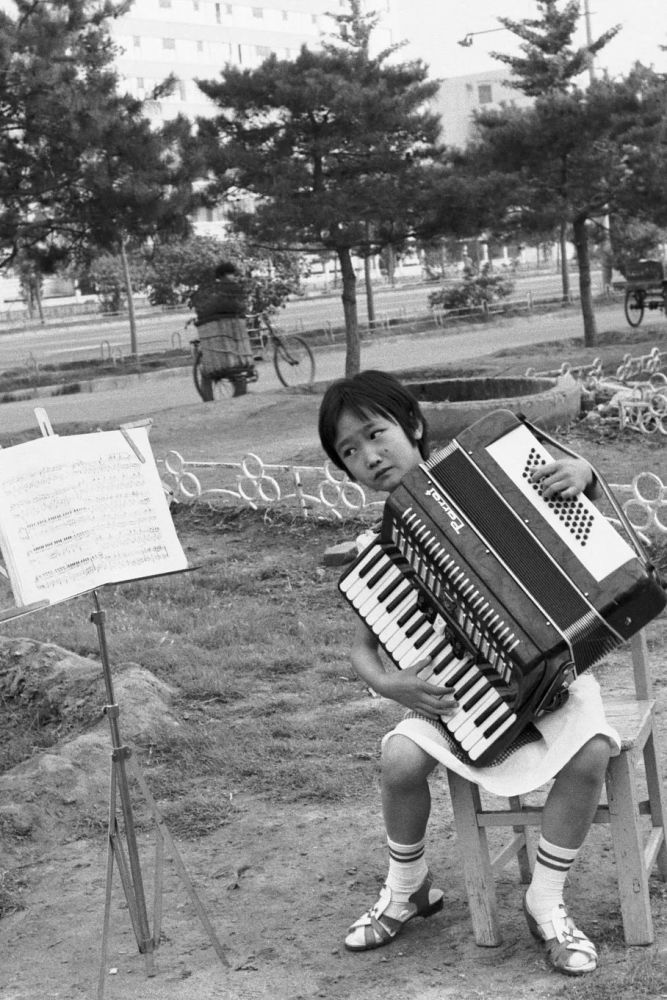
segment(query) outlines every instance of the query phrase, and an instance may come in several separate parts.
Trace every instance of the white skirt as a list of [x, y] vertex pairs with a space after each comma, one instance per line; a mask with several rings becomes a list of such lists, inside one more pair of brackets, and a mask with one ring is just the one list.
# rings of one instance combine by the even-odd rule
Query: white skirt
[[521, 736], [492, 764], [481, 767], [473, 767], [456, 754], [457, 747], [441, 723], [411, 712], [391, 731], [384, 736], [383, 743], [395, 735], [401, 735], [410, 739], [437, 761], [491, 793], [505, 797], [523, 794], [540, 787], [556, 776], [569, 760], [594, 736], [601, 735], [609, 740], [612, 757], [620, 753], [620, 738], [616, 730], [606, 721], [599, 684], [592, 674], [586, 673], [576, 679], [569, 688], [569, 697], [565, 704], [554, 712], [543, 715], [526, 734]]

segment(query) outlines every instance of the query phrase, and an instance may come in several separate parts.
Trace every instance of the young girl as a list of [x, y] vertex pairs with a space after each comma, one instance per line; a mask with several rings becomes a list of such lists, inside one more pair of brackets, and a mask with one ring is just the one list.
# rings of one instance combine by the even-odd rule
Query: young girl
[[[531, 933], [543, 943], [554, 969], [575, 976], [594, 971], [598, 964], [595, 947], [569, 916], [563, 901], [563, 885], [596, 812], [609, 756], [620, 751], [619, 737], [605, 720], [598, 684], [591, 673], [584, 673], [571, 684], [565, 705], [535, 722], [539, 736], [531, 740], [520, 738], [491, 766], [471, 767], [454, 754], [440, 717], [448, 718], [457, 706], [452, 696], [421, 677], [425, 661], [400, 671], [380, 658], [376, 636], [359, 619], [351, 653], [352, 664], [360, 678], [379, 695], [394, 700], [409, 710], [402, 720], [383, 740], [381, 781], [383, 814], [389, 852], [389, 871], [377, 902], [350, 927], [344, 943], [349, 950], [362, 951], [388, 945], [414, 916], [428, 917], [443, 907], [443, 892], [434, 888], [425, 857], [425, 834], [430, 811], [429, 776], [439, 762], [493, 793], [504, 796], [523, 794], [554, 779], [545, 805], [533, 877], [524, 900], [524, 913]], [[417, 401], [393, 376], [377, 371], [367, 371], [332, 384], [324, 395], [319, 416], [319, 437], [328, 456], [353, 479], [369, 489], [389, 492], [428, 456], [427, 425]], [[542, 467], [532, 477], [543, 481], [544, 496], [574, 497], [581, 492], [594, 499], [598, 490], [592, 468], [583, 460], [564, 457]]]

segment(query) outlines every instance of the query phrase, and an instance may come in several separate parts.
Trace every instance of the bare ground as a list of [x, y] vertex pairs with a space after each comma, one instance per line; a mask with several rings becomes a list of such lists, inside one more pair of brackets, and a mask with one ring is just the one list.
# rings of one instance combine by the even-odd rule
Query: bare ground
[[[114, 877], [108, 959], [104, 971], [104, 996], [112, 1000], [251, 1000], [258, 998], [354, 1000], [439, 1000], [446, 997], [522, 1000], [568, 996], [592, 998], [667, 996], [667, 893], [655, 876], [652, 885], [657, 943], [651, 948], [626, 950], [623, 945], [610, 840], [606, 828], [594, 828], [571, 876], [569, 896], [574, 914], [599, 944], [602, 960], [600, 972], [580, 982], [551, 973], [520, 916], [522, 888], [512, 868], [498, 879], [498, 893], [505, 940], [499, 949], [480, 949], [474, 944], [464, 894], [460, 861], [442, 777], [433, 780], [434, 812], [430, 828], [429, 859], [446, 901], [444, 912], [429, 920], [414, 922], [391, 947], [356, 956], [341, 947], [346, 926], [374, 901], [387, 866], [372, 762], [359, 761], [371, 773], [367, 798], [344, 805], [301, 805], [286, 812], [261, 798], [235, 796], [229, 821], [210, 835], [178, 845], [182, 858], [224, 949], [225, 962], [215, 952], [172, 858], [165, 864], [162, 933], [152, 976], [138, 950], [117, 873]], [[105, 886], [106, 840], [102, 831], [75, 840], [69, 820], [73, 801], [63, 786], [40, 837], [15, 843], [2, 863], [24, 882], [23, 909], [0, 921], [0, 994], [7, 1000], [85, 1000], [97, 996]], [[311, 397], [295, 398], [289, 407], [246, 405], [235, 410], [239, 452], [280, 441], [280, 457], [317, 448], [308, 432], [317, 403]], [[162, 414], [155, 429], [166, 440], [195, 446], [214, 430], [174, 411]], [[152, 833], [140, 833], [140, 846], [149, 910], [152, 906]], [[377, 710], [393, 720], [393, 708], [379, 702]], [[204, 419], [215, 422], [216, 414], [206, 409]], [[95, 803], [104, 812], [98, 787]]]

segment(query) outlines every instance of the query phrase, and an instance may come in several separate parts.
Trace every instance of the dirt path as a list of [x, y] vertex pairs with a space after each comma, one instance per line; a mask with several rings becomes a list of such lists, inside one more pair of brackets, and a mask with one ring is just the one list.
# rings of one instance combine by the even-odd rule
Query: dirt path
[[[171, 862], [166, 862], [162, 942], [155, 956], [156, 976], [148, 978], [144, 958], [139, 955], [117, 875], [114, 882], [109, 957], [105, 986], [106, 1000], [253, 1000], [272, 997], [281, 1000], [387, 1000], [441, 1000], [447, 996], [467, 1000], [523, 1000], [562, 997], [565, 981], [547, 969], [520, 916], [521, 888], [513, 872], [499, 881], [499, 897], [506, 942], [498, 949], [479, 949], [473, 942], [444, 790], [439, 780], [434, 783], [435, 807], [431, 827], [430, 859], [446, 897], [445, 911], [428, 921], [417, 921], [389, 948], [361, 955], [347, 953], [340, 942], [348, 923], [372, 901], [384, 874], [385, 861], [375, 800], [365, 815], [356, 808], [307, 807], [288, 813], [259, 802], [240, 800], [230, 825], [197, 842], [180, 846], [183, 858], [228, 957], [229, 968], [218, 959]], [[97, 994], [106, 863], [100, 838], [66, 843], [27, 866], [26, 874], [33, 883], [24, 912], [4, 919], [0, 927], [2, 958], [0, 989], [5, 1000], [87, 1000]], [[594, 831], [577, 866], [572, 894], [585, 909], [590, 932], [607, 926], [616, 888], [606, 835]], [[642, 959], [625, 954], [616, 936], [601, 943], [606, 977]], [[152, 866], [150, 844], [142, 842], [145, 879], [150, 906]], [[366, 870], [356, 869], [354, 858], [370, 859]], [[341, 851], [341, 844], [355, 845], [354, 850]]]

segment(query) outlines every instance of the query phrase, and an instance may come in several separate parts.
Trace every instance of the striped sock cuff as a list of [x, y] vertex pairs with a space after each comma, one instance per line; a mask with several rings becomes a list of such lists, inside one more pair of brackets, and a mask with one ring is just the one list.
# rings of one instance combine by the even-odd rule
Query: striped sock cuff
[[405, 864], [417, 861], [424, 856], [425, 850], [425, 838], [414, 844], [408, 845], [396, 843], [387, 837], [387, 842], [391, 859], [399, 863]]
[[560, 847], [552, 844], [541, 836], [538, 845], [537, 850], [536, 863], [557, 872], [567, 873], [571, 867], [576, 857], [579, 849], [569, 849]]

